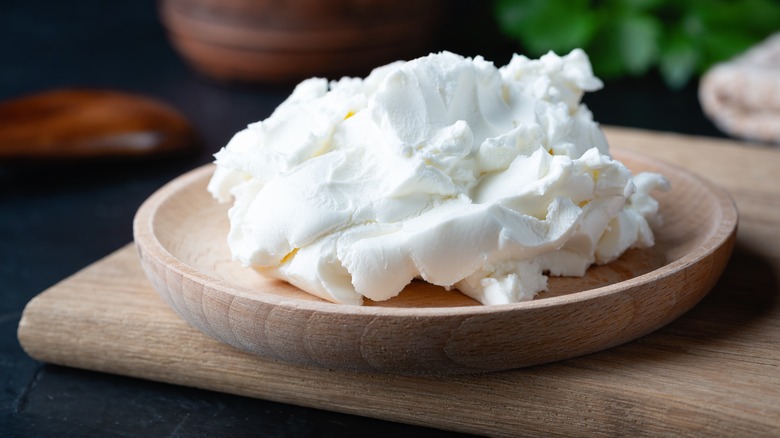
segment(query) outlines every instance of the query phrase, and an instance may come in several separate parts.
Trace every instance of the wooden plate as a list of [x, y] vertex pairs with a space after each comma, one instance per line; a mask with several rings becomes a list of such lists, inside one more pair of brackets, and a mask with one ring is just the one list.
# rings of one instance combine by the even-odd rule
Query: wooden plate
[[245, 351], [286, 362], [344, 370], [442, 374], [497, 371], [565, 359], [615, 346], [656, 330], [692, 308], [714, 285], [728, 261], [735, 239], [738, 212], [727, 193], [679, 168], [637, 154], [615, 149], [614, 155], [634, 171], [661, 171], [672, 182], [672, 191], [658, 195], [665, 224], [656, 231], [657, 246], [647, 250], [631, 250], [611, 264], [591, 268], [584, 278], [550, 278], [550, 290], [529, 302], [484, 307], [459, 293], [414, 281], [396, 299], [359, 306], [333, 304], [309, 295], [284, 282], [269, 279], [232, 261], [226, 242], [228, 205], [216, 203], [205, 189], [214, 167], [210, 165], [189, 172], [163, 187], [141, 206], [134, 221], [135, 240], [144, 270], [158, 292], [180, 316], [208, 335]]

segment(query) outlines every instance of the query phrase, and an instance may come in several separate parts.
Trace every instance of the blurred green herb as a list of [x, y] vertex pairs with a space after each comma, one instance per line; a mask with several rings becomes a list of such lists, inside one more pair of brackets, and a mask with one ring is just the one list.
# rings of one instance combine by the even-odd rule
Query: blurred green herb
[[658, 69], [668, 86], [675, 89], [681, 88], [694, 76], [702, 73], [716, 62], [727, 60], [780, 29], [780, 3], [773, 0], [496, 0], [494, 12], [502, 33], [519, 41], [531, 56], [539, 56], [551, 50], [561, 54], [578, 47], [586, 49], [597, 74], [606, 80], [627, 75], [640, 76], [654, 68]]

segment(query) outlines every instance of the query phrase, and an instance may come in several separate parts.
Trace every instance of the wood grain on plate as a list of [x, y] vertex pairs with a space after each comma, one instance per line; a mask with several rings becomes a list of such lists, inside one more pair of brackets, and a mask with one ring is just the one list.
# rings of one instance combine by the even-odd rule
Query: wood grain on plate
[[680, 169], [635, 153], [615, 151], [615, 155], [634, 171], [658, 171], [671, 180], [673, 190], [658, 196], [665, 224], [656, 231], [658, 245], [648, 250], [632, 250], [616, 262], [590, 269], [584, 278], [550, 278], [549, 291], [529, 302], [484, 307], [459, 293], [414, 281], [396, 298], [362, 307], [328, 303], [284, 282], [269, 279], [232, 261], [226, 242], [228, 228], [227, 205], [215, 202], [205, 189], [214, 167], [210, 165], [193, 171], [163, 187], [138, 210], [134, 229], [141, 262], [154, 287], [180, 316], [208, 335], [243, 350], [269, 358], [297, 364], [347, 370], [445, 374], [505, 370], [569, 358], [621, 344], [663, 326], [694, 306], [714, 285], [730, 255], [736, 230], [737, 212], [728, 194]]
[[704, 175], [733, 194], [741, 215], [735, 251], [718, 284], [695, 308], [668, 325], [640, 339], [601, 352], [544, 365], [494, 373], [441, 377], [401, 376], [384, 373], [358, 373], [292, 365], [246, 353], [204, 335], [175, 314], [156, 293], [142, 271], [135, 247], [127, 246], [38, 295], [26, 307], [19, 328], [20, 343], [33, 358], [51, 363], [225, 392], [341, 412], [456, 431], [495, 436], [776, 436], [780, 426], [780, 281], [780, 151], [744, 143], [664, 133], [608, 128], [606, 133], [612, 145], [644, 152]]

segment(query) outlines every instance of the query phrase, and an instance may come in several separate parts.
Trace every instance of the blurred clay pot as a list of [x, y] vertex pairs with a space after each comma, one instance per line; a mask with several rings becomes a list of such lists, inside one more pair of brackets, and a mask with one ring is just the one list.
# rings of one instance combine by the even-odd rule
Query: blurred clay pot
[[222, 82], [292, 83], [311, 76], [337, 78], [343, 75], [363, 75], [373, 68], [398, 59], [407, 59], [426, 54], [442, 9], [440, 0], [418, 0], [411, 2], [392, 0], [161, 0], [159, 4], [161, 17], [174, 47], [198, 71]]

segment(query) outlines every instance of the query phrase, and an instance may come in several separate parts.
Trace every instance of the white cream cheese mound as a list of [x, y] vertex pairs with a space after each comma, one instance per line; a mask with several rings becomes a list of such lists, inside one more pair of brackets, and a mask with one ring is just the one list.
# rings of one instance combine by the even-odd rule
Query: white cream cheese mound
[[414, 278], [461, 291], [484, 304], [501, 304], [529, 300], [547, 287], [546, 275], [582, 276], [591, 264], [611, 262], [629, 248], [654, 245], [650, 224], [659, 219], [657, 202], [648, 194], [655, 188], [668, 189], [668, 182], [658, 174], [631, 175], [628, 169], [608, 155], [608, 145], [588, 109], [580, 103], [583, 92], [601, 88], [584, 51], [576, 50], [561, 58], [552, 52], [535, 61], [516, 54], [508, 65], [498, 68], [479, 56], [473, 59], [446, 52], [380, 67], [364, 79], [346, 78], [332, 82], [317, 78], [302, 81], [268, 119], [249, 125], [216, 154], [217, 169], [207, 189], [222, 203], [233, 198], [228, 243], [235, 260], [289, 282], [307, 292], [336, 303], [361, 304], [364, 297], [382, 301], [397, 295]]

